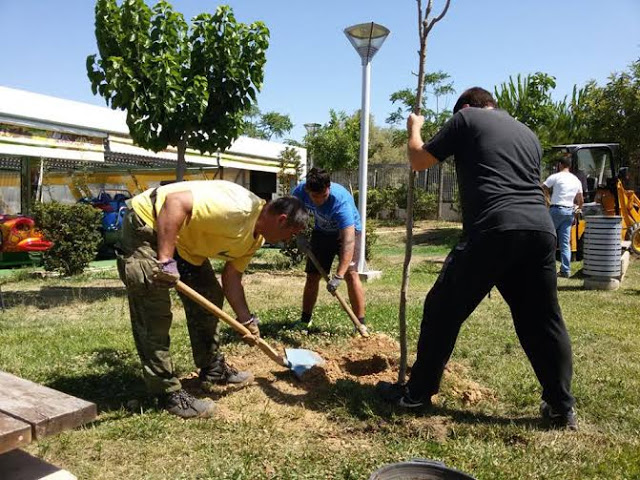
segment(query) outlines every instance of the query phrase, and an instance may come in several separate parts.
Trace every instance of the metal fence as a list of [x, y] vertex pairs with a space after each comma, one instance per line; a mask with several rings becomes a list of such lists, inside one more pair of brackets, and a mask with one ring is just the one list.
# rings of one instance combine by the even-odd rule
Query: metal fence
[[[443, 177], [443, 202], [455, 202], [457, 194], [457, 178], [453, 162], [443, 162], [433, 167], [417, 174], [416, 188], [422, 188], [429, 193], [437, 194], [441, 173]], [[371, 164], [368, 168], [368, 188], [398, 187], [407, 183], [408, 175], [408, 166], [404, 164]], [[353, 190], [359, 190], [358, 172], [337, 171], [331, 173], [331, 180]]]

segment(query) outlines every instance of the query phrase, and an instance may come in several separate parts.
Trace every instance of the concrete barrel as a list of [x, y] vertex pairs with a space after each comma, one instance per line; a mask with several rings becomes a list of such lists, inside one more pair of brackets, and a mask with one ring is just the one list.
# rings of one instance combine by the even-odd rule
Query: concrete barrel
[[584, 238], [583, 272], [585, 276], [584, 288], [591, 289], [614, 290], [619, 287], [619, 279], [621, 275], [621, 224], [622, 216], [605, 216], [597, 215], [585, 217], [586, 223]]

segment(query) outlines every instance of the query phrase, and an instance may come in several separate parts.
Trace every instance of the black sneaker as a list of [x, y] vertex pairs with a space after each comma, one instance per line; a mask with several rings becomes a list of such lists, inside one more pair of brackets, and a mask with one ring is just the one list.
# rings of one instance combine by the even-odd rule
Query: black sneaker
[[574, 408], [571, 408], [568, 412], [562, 413], [556, 412], [550, 405], [543, 401], [540, 407], [540, 413], [544, 423], [548, 428], [557, 429], [577, 430], [577, 416]]
[[159, 402], [161, 407], [170, 413], [185, 419], [198, 418], [208, 418], [214, 415], [215, 408], [215, 404], [210, 398], [200, 399], [193, 396], [184, 390], [177, 390], [179, 391], [169, 393], [160, 397]]
[[227, 363], [223, 357], [221, 357], [209, 366], [200, 370], [199, 377], [202, 383], [202, 388], [206, 390], [213, 385], [225, 385], [244, 386], [253, 381], [254, 377], [252, 373], [248, 371], [239, 371]]
[[432, 406], [430, 398], [422, 399], [416, 399], [412, 398], [406, 385], [381, 381], [376, 386], [376, 390], [379, 396], [386, 402], [406, 408], [429, 408]]

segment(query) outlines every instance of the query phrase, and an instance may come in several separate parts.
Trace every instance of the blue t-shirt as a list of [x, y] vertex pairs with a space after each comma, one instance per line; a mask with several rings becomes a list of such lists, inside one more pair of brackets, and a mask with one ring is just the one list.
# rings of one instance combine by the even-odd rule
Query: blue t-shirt
[[328, 233], [335, 233], [342, 229], [355, 225], [355, 231], [361, 231], [360, 215], [357, 209], [352, 195], [344, 187], [336, 183], [330, 183], [330, 193], [328, 198], [321, 206], [317, 207], [312, 201], [310, 197], [305, 190], [306, 181], [303, 181], [293, 190], [292, 195], [300, 199], [308, 210], [313, 213], [315, 220], [315, 229]]

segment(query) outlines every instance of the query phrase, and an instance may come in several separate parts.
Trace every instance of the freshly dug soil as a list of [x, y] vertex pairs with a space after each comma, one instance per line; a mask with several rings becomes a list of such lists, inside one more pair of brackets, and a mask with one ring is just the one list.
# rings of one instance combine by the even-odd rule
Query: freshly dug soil
[[[375, 395], [374, 388], [379, 381], [396, 382], [398, 372], [399, 346], [395, 339], [383, 334], [374, 334], [368, 338], [357, 337], [338, 341], [313, 348], [326, 362], [309, 370], [299, 379], [293, 373], [278, 366], [256, 348], [238, 347], [227, 358], [228, 362], [240, 370], [251, 370], [255, 376], [253, 384], [244, 388], [216, 387], [207, 394], [217, 402], [216, 420], [232, 424], [245, 421], [260, 422], [267, 416], [279, 434], [285, 436], [307, 435], [311, 431], [331, 451], [363, 450], [371, 447], [371, 434], [377, 432], [400, 433], [436, 441], [445, 441], [449, 434], [451, 421], [450, 417], [428, 413], [424, 415], [397, 415], [392, 413], [393, 409], [379, 402], [370, 402]], [[493, 392], [468, 378], [468, 370], [462, 365], [449, 363], [443, 383], [443, 394], [453, 396], [466, 405], [493, 399]], [[183, 386], [198, 396], [202, 395], [196, 373], [192, 372], [182, 378]], [[360, 405], [366, 403], [375, 410], [376, 416], [364, 416], [360, 422], [357, 412]], [[335, 413], [336, 406], [341, 410], [349, 403], [355, 410], [347, 422]], [[276, 350], [283, 351], [282, 346], [269, 342]], [[439, 403], [436, 395], [434, 403]]]

